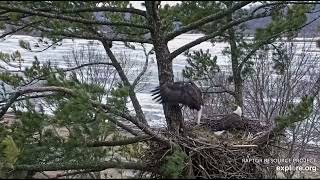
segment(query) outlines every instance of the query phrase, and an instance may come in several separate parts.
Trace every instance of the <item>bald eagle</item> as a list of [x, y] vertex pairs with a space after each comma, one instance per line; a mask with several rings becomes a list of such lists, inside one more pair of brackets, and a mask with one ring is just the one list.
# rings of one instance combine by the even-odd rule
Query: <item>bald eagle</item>
[[157, 100], [155, 101], [161, 103], [176, 104], [181, 104], [187, 106], [191, 109], [195, 109], [198, 111], [197, 116], [197, 123], [200, 124], [200, 122], [202, 111], [203, 102], [201, 90], [191, 81], [187, 82], [181, 81], [177, 81], [179, 82], [167, 83], [166, 83], [162, 85], [155, 88], [155, 89], [150, 92], [154, 93], [151, 95], [154, 96], [153, 100]]
[[231, 113], [226, 115], [220, 119], [218, 120], [219, 124], [212, 124], [212, 127], [210, 127], [216, 131], [220, 131], [232, 129], [244, 129], [245, 123], [242, 119], [242, 111], [241, 107], [236, 105], [236, 110]]
[[236, 105], [234, 105], [234, 109], [236, 109], [230, 114], [225, 115], [221, 120], [220, 118], [220, 121], [228, 123], [226, 122], [235, 122], [239, 120], [241, 120], [242, 112], [242, 110], [240, 106]]

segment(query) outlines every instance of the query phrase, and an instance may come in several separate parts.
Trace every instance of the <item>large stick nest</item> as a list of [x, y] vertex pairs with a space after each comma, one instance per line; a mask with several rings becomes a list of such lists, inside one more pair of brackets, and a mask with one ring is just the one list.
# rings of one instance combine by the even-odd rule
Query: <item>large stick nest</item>
[[[197, 126], [193, 123], [189, 122], [185, 125], [185, 134], [177, 136], [172, 133], [165, 131], [164, 135], [180, 146], [183, 151], [187, 154], [187, 158], [185, 162], [184, 174], [180, 176], [195, 178], [264, 178], [269, 176], [275, 172], [271, 172], [272, 168], [267, 167], [268, 165], [258, 161], [245, 162], [246, 160], [251, 159], [261, 160], [263, 159], [272, 158], [270, 146], [252, 144], [252, 134], [257, 134], [263, 126], [251, 124], [243, 129], [230, 129], [223, 132], [216, 132], [207, 120], [201, 126]], [[157, 143], [153, 143], [147, 156], [147, 162], [155, 168], [159, 170], [164, 166], [166, 166], [166, 157], [172, 155], [175, 149]]]

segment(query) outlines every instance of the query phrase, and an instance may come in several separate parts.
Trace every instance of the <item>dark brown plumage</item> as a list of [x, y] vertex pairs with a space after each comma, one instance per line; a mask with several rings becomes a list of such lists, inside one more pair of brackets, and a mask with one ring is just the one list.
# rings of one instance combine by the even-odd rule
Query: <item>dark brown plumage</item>
[[152, 96], [154, 96], [153, 100], [155, 100], [160, 103], [182, 104], [183, 105], [187, 106], [191, 109], [195, 109], [199, 111], [200, 110], [202, 105], [203, 105], [202, 93], [200, 89], [192, 82], [184, 82], [180, 81], [178, 82], [170, 83], [166, 83], [162, 85], [151, 91], [153, 93]]
[[192, 82], [183, 82], [179, 81], [181, 82], [167, 83], [166, 83], [162, 85], [151, 91], [153, 93], [152, 96], [156, 96], [152, 99], [155, 100], [160, 103], [177, 104], [181, 104], [187, 106], [191, 109], [195, 109], [198, 111], [197, 116], [197, 124], [200, 124], [201, 114], [202, 116], [202, 107], [203, 103], [202, 94], [201, 90]]

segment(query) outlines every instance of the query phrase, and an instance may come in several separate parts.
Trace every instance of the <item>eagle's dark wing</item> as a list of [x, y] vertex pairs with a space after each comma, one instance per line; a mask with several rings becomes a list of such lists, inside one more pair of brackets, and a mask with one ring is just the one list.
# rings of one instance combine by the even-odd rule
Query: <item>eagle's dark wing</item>
[[161, 103], [181, 103], [183, 97], [182, 92], [182, 90], [184, 87], [182, 83], [166, 83], [158, 87], [151, 91], [153, 93], [152, 96], [156, 96], [152, 99], [155, 100]]
[[187, 104], [189, 104], [193, 107], [190, 107], [190, 108], [199, 110], [203, 104], [202, 93], [200, 89], [201, 88], [199, 88], [192, 82], [188, 83], [188, 84], [185, 89], [186, 92], [190, 102]]
[[155, 97], [152, 99], [158, 101], [156, 102], [165, 103], [172, 103], [176, 104], [180, 103], [185, 105], [192, 109], [196, 109], [198, 110], [202, 107], [200, 107], [203, 103], [201, 91], [194, 83], [186, 82], [176, 82], [174, 83], [166, 83], [159, 87], [158, 87], [150, 92], [154, 93], [151, 95]]

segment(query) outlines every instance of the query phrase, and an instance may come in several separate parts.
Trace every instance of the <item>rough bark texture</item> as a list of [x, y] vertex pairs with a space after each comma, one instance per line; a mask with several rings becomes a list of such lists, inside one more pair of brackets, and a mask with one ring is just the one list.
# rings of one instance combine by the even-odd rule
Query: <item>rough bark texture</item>
[[[170, 54], [167, 43], [165, 40], [165, 34], [162, 30], [163, 28], [159, 16], [158, 1], [154, 2], [146, 2], [147, 16], [149, 22], [152, 26], [151, 36], [153, 41], [154, 48], [157, 60], [158, 70], [158, 76], [160, 85], [161, 85], [167, 82], [173, 82], [174, 80], [172, 62], [169, 58]], [[178, 133], [183, 124], [183, 118], [182, 114], [181, 109], [179, 105], [167, 104], [163, 104], [163, 107], [168, 129], [173, 132]]]
[[[243, 107], [243, 82], [241, 76], [241, 70], [239, 66], [238, 53], [239, 53], [237, 47], [236, 42], [235, 31], [233, 27], [232, 27], [228, 29], [229, 40], [231, 53], [232, 70], [233, 74], [233, 78], [235, 90], [235, 100], [238, 106]], [[232, 14], [228, 15], [228, 21], [231, 22], [232, 20]]]

